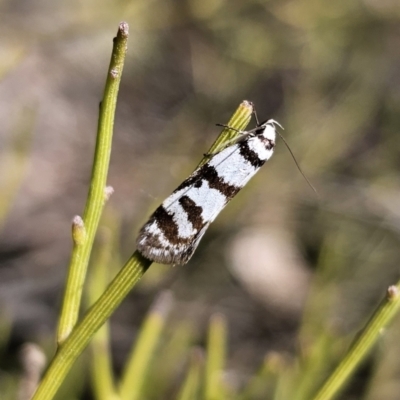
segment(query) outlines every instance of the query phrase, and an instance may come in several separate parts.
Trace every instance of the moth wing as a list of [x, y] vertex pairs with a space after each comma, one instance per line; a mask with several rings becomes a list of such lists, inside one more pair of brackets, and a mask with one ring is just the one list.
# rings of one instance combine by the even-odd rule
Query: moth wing
[[142, 228], [137, 239], [137, 249], [142, 255], [151, 260], [162, 264], [183, 265], [189, 261], [210, 224], [211, 223], [207, 223], [186, 243], [182, 242], [182, 243], [177, 242], [173, 243], [165, 237], [164, 233], [157, 227], [157, 218], [153, 215], [149, 220]]
[[208, 223], [204, 225], [204, 226], [197, 234], [185, 251], [180, 254], [176, 255], [173, 258], [171, 264], [174, 265], [184, 265], [190, 260], [198, 246], [201, 239], [204, 235], [210, 224], [211, 223]]
[[196, 169], [156, 210], [140, 231], [137, 240], [137, 248], [145, 257], [158, 263], [180, 265], [186, 264], [192, 256], [205, 232], [210, 224], [225, 206], [228, 201], [240, 190], [242, 184], [240, 179], [237, 186], [223, 183], [216, 169], [226, 165], [231, 174], [238, 175], [230, 165], [230, 157], [239, 152], [236, 144], [217, 153], [205, 164]]

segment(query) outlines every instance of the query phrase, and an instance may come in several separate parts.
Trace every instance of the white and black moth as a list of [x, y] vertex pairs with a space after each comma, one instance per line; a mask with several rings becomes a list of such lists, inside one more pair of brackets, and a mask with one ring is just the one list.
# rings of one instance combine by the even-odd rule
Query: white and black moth
[[260, 124], [255, 113], [257, 123], [256, 128], [248, 131], [238, 131], [241, 135], [230, 145], [210, 157], [206, 163], [196, 169], [156, 210], [145, 225], [141, 228], [137, 240], [137, 249], [145, 257], [157, 263], [179, 265], [186, 264], [192, 256], [206, 230], [225, 206], [246, 184], [272, 155], [275, 147], [276, 132], [275, 125], [281, 126], [275, 120], [271, 119]]

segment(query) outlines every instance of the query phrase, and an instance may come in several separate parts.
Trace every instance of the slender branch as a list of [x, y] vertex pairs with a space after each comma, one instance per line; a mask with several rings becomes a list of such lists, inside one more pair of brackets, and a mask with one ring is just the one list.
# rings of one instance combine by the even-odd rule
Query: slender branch
[[[32, 400], [48, 400], [52, 399], [73, 364], [88, 344], [95, 333], [111, 315], [122, 301], [151, 265], [151, 261], [145, 258], [136, 251], [109, 285], [107, 289], [94, 305], [89, 309], [80, 323], [74, 327], [71, 333], [59, 347], [47, 371]], [[250, 119], [252, 111], [252, 106], [247, 102], [243, 102], [236, 111], [230, 121], [230, 125], [237, 129], [245, 129]], [[226, 135], [225, 128], [220, 135]]]
[[100, 107], [97, 138], [92, 173], [91, 183], [81, 228], [85, 231], [85, 236], [77, 241], [73, 233], [74, 245], [71, 258], [61, 314], [58, 328], [57, 341], [60, 345], [69, 335], [78, 319], [84, 281], [86, 276], [87, 268], [97, 228], [107, 196], [106, 185], [112, 142], [114, 119], [118, 92], [127, 48], [128, 34], [128, 24], [121, 23], [115, 39], [104, 92], [103, 100]]
[[338, 395], [340, 390], [360, 363], [368, 353], [381, 335], [384, 330], [399, 310], [400, 306], [400, 282], [395, 286], [389, 287], [385, 298], [369, 321], [364, 329], [354, 342], [338, 366], [313, 399], [314, 400], [329, 400]]
[[120, 271], [97, 302], [90, 308], [83, 319], [73, 330], [70, 335], [59, 348], [48, 369], [35, 395], [32, 400], [48, 400], [52, 399], [73, 364], [88, 344], [96, 331], [100, 328], [147, 270], [152, 263], [143, 257], [136, 251]]

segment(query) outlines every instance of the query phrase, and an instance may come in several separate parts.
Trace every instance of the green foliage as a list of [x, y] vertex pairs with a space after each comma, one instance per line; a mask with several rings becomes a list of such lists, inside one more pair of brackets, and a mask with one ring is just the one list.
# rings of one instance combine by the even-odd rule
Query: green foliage
[[[313, 234], [322, 242], [316, 251], [315, 241], [312, 250], [317, 252], [315, 270], [298, 336], [296, 351], [268, 352], [259, 368], [232, 386], [230, 379], [229, 321], [219, 314], [210, 320], [208, 337], [204, 352], [198, 345], [193, 322], [183, 319], [169, 321], [167, 308], [175, 309], [168, 299], [158, 298], [151, 308], [138, 333], [121, 378], [114, 376], [110, 346], [109, 317], [149, 267], [149, 263], [135, 253], [108, 287], [111, 266], [120, 255], [111, 236], [104, 239], [95, 256], [88, 291], [90, 309], [79, 319], [82, 290], [94, 238], [105, 201], [104, 196], [117, 94], [122, 64], [115, 80], [114, 62], [121, 63], [122, 54], [114, 51], [100, 114], [96, 156], [88, 201], [82, 223], [76, 223], [73, 228], [74, 247], [58, 336], [59, 347], [34, 399], [51, 399], [86, 346], [91, 343], [90, 361], [83, 357], [58, 396], [65, 398], [78, 396], [86, 376], [82, 371], [90, 371], [95, 399], [222, 399], [326, 400], [338, 397], [397, 312], [399, 304], [399, 284], [390, 287], [386, 297], [368, 322], [363, 321], [364, 316], [370, 313], [377, 295], [369, 297], [369, 282], [364, 276], [399, 256], [387, 242], [397, 243], [391, 222], [374, 220], [374, 211], [367, 215], [359, 212], [362, 207], [372, 207], [361, 195], [354, 210], [349, 206], [347, 193], [343, 187], [324, 187], [328, 205], [299, 204], [307, 210], [313, 209], [313, 215], [304, 217], [303, 232], [298, 235], [306, 243]], [[263, 69], [283, 69], [289, 77], [293, 71], [301, 76], [300, 85], [293, 90], [290, 77], [284, 80], [286, 129], [299, 133], [294, 140], [309, 168], [318, 171], [330, 170], [333, 182], [343, 175], [370, 178], [373, 185], [395, 173], [397, 138], [388, 136], [395, 124], [398, 100], [392, 87], [379, 84], [386, 73], [377, 55], [382, 51], [390, 53], [391, 42], [384, 43], [386, 24], [372, 21], [374, 11], [389, 20], [396, 17], [388, 12], [388, 4], [380, 6], [372, 2], [300, 3], [296, 5], [271, 3], [271, 18], [268, 24], [256, 19], [267, 5], [254, 2], [255, 17], [247, 24], [240, 5], [231, 6], [224, 1], [199, 3], [191, 0], [189, 8], [196, 21], [209, 21], [207, 27], [216, 31], [226, 57], [241, 61], [234, 68], [217, 53], [198, 51], [206, 45], [193, 36], [191, 40], [193, 63], [203, 67], [193, 72], [193, 84], [197, 92], [227, 96], [234, 88], [257, 83], [258, 76]], [[379, 398], [386, 377], [394, 374], [396, 363], [386, 366], [389, 350], [385, 346], [374, 356], [375, 366], [366, 398]], [[28, 150], [16, 148], [22, 160], [14, 174], [7, 177], [0, 207], [0, 222], [4, 221], [23, 176]], [[389, 138], [379, 144], [378, 151], [357, 152], [369, 141], [362, 133], [371, 125], [371, 119], [378, 119], [390, 115], [380, 134]], [[228, 125], [243, 129], [250, 119], [249, 107], [243, 103]], [[145, 27], [153, 19], [154, 27], [164, 28], [172, 14], [161, 12], [154, 22], [154, 13], [136, 20]], [[272, 185], [295, 186], [285, 177], [287, 160], [277, 163], [281, 176], [271, 173]], [[1, 378], [0, 384], [6, 393], [16, 393], [18, 373]], [[1, 323], [1, 346], [6, 345], [12, 323], [6, 317]], [[366, 296], [369, 311], [354, 312], [355, 297]], [[367, 9], [374, 29], [355, 16], [355, 25], [349, 24], [350, 16], [360, 15]], [[226, 129], [209, 152], [229, 141], [234, 132]], [[31, 135], [31, 112], [25, 127], [17, 130], [23, 135]], [[353, 325], [345, 331], [334, 324], [339, 318]], [[209, 73], [219, 69], [219, 80], [210, 85]], [[228, 33], [224, 27], [227, 19], [233, 20], [236, 30]], [[226, 215], [234, 220], [241, 198]], [[135, 5], [126, 6], [125, 12], [133, 16], [139, 12]], [[212, 19], [218, 9], [226, 13], [226, 19]], [[380, 339], [385, 345], [390, 339], [394, 349], [397, 341], [389, 336]], [[292, 51], [286, 49], [299, 40], [303, 43]], [[350, 164], [345, 154], [356, 157], [358, 163]], [[124, 52], [125, 44], [117, 43], [115, 50]], [[149, 46], [147, 42], [141, 46], [143, 58]], [[346, 275], [352, 279], [351, 284], [344, 285]], [[286, 36], [281, 34], [280, 25], [285, 25]], [[371, 201], [374, 193], [372, 189], [366, 196]], [[382, 101], [385, 90], [392, 94]], [[169, 4], [159, 4], [166, 10]], [[348, 59], [343, 61], [343, 51]]]
[[[111, 142], [118, 89], [127, 47], [128, 27], [127, 23], [121, 23], [113, 48], [103, 101], [100, 109], [99, 124], [90, 190], [83, 220], [78, 217], [73, 220], [72, 235], [74, 244], [58, 331], [57, 340], [59, 348], [34, 396], [35, 400], [52, 399], [73, 364], [88, 344], [98, 329], [105, 323], [112, 313], [150, 266], [151, 262], [135, 252], [102, 294], [88, 311], [79, 324], [75, 326], [78, 316], [86, 270], [95, 234], [106, 198], [106, 181], [111, 149]], [[162, 329], [168, 307], [165, 295], [157, 304], [154, 311], [149, 317], [138, 340], [138, 346], [129, 358], [118, 392], [122, 399], [137, 399], [141, 397], [141, 392], [148, 365]], [[114, 397], [115, 393], [110, 375], [110, 361], [107, 351], [96, 355], [99, 359], [94, 371], [94, 386], [101, 396]], [[240, 130], [245, 128], [252, 114], [252, 106], [245, 101], [238, 109], [229, 122], [234, 129]], [[223, 141], [229, 141], [232, 136], [229, 129], [224, 129], [221, 134], [221, 138], [216, 141], [215, 146], [223, 145]], [[103, 341], [108, 337], [106, 330], [99, 334], [95, 345]], [[99, 269], [98, 285], [102, 285], [104, 273]], [[106, 253], [100, 260], [103, 265]], [[97, 293], [94, 286], [92, 292]], [[97, 297], [92, 293], [92, 299]], [[105, 380], [99, 381], [105, 375]]]

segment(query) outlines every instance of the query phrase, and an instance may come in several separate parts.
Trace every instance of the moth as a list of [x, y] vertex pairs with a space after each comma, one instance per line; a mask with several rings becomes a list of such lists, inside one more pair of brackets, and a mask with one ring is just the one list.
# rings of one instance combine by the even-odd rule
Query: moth
[[217, 153], [208, 155], [210, 159], [198, 168], [184, 181], [174, 191], [155, 211], [141, 229], [137, 239], [137, 249], [145, 257], [155, 262], [164, 264], [183, 265], [189, 261], [206, 231], [209, 226], [227, 204], [246, 184], [258, 171], [265, 162], [270, 159], [274, 151], [276, 136], [276, 126], [281, 127], [279, 123], [272, 119], [259, 123], [257, 116], [253, 111], [256, 119], [256, 128], [246, 131], [239, 131], [226, 125], [217, 124], [235, 130], [240, 134], [236, 139]]

